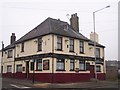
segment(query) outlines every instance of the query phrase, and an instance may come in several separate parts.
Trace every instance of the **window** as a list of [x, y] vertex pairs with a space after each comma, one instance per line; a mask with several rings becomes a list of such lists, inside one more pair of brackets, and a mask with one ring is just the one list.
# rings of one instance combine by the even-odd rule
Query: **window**
[[22, 64], [18, 65], [16, 67], [16, 72], [22, 72]]
[[42, 51], [42, 38], [40, 36], [38, 39], [38, 51]]
[[58, 36], [57, 37], [57, 50], [62, 50], [62, 37]]
[[37, 60], [36, 65], [36, 70], [42, 70], [42, 60], [40, 59], [41, 60]]
[[100, 58], [100, 48], [96, 48], [96, 57], [99, 58]]
[[84, 53], [84, 42], [82, 41], [80, 41], [80, 53]]
[[85, 61], [83, 60], [79, 60], [79, 70], [82, 70], [80, 71], [85, 70]]
[[63, 59], [57, 59], [57, 63], [56, 68], [58, 70], [65, 70], [65, 60]]
[[21, 52], [24, 52], [24, 42], [22, 42], [21, 45]]
[[96, 66], [96, 72], [101, 72], [101, 67], [100, 66]]
[[73, 71], [74, 69], [74, 61], [76, 60], [70, 60], [70, 70]]
[[31, 62], [30, 65], [30, 69], [33, 70], [34, 70], [34, 62]]
[[7, 72], [12, 72], [12, 65], [8, 65], [7, 68]]
[[74, 52], [74, 39], [70, 39], [70, 52]]
[[8, 50], [8, 58], [12, 58], [13, 54], [13, 51], [12, 50]]
[[43, 70], [49, 70], [49, 60], [44, 60], [43, 63]]
[[86, 70], [90, 70], [90, 63], [87, 62], [86, 65]]

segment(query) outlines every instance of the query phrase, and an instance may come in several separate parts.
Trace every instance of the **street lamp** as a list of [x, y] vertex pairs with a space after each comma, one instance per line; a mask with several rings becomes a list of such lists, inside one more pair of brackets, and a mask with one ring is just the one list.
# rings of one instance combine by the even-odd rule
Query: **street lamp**
[[95, 28], [95, 13], [107, 8], [111, 7], [110, 6], [106, 6], [106, 7], [100, 9], [93, 12], [93, 20], [94, 32], [94, 49], [95, 61], [95, 79], [97, 79], [96, 66], [96, 42], [95, 31], [96, 33]]
[[4, 45], [2, 40], [1, 44], [2, 42], [2, 50], [1, 61], [1, 76], [2, 78], [3, 70], [3, 53]]

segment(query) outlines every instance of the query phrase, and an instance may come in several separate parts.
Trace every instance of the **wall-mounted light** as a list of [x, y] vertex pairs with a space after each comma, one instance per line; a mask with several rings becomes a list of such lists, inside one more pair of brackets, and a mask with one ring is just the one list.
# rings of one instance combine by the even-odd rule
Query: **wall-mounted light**
[[16, 47], [20, 47], [20, 45], [16, 45]]
[[39, 41], [35, 40], [33, 41], [36, 43]]
[[67, 64], [68, 60], [68, 58], [66, 61]]
[[66, 39], [65, 42], [70, 41]]
[[89, 47], [89, 49], [92, 49], [94, 47]]
[[75, 60], [75, 63], [77, 63], [77, 60]]

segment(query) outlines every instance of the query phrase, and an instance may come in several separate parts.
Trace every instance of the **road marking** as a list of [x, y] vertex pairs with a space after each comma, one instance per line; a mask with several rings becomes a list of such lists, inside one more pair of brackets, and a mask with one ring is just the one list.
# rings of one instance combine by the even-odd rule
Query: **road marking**
[[18, 86], [13, 84], [9, 84], [12, 86], [17, 88], [21, 88]]
[[31, 87], [21, 86], [21, 87], [14, 84], [9, 84], [12, 86], [16, 88], [22, 88], [20, 89], [29, 88]]

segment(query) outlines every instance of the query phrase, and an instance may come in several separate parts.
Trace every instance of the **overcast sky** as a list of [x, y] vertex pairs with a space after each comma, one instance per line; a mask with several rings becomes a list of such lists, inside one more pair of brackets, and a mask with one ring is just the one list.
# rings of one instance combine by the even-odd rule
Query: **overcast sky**
[[[17, 3], [16, 0], [3, 0], [0, 4], [1, 4], [0, 11], [1, 14], [0, 19], [0, 42], [3, 40], [6, 47], [9, 43], [10, 45], [10, 37], [11, 33], [15, 33], [17, 38], [17, 40], [22, 36], [31, 30], [46, 19], [47, 18], [49, 17], [62, 20], [67, 22], [70, 23], [68, 17], [69, 19], [71, 15], [72, 14], [77, 13], [79, 18], [79, 31], [84, 35], [89, 38], [90, 31], [91, 32], [93, 32], [93, 12], [100, 9], [105, 7], [108, 5], [112, 6], [110, 7], [98, 12], [95, 14], [96, 18], [96, 31], [99, 35], [99, 43], [100, 43], [106, 47], [105, 50], [105, 59], [108, 60], [118, 60], [118, 1], [120, 0], [58, 0], [60, 1], [54, 0], [17, 0]], [[70, 16], [66, 16], [68, 13]], [[1, 45], [0, 47], [1, 49]]]

